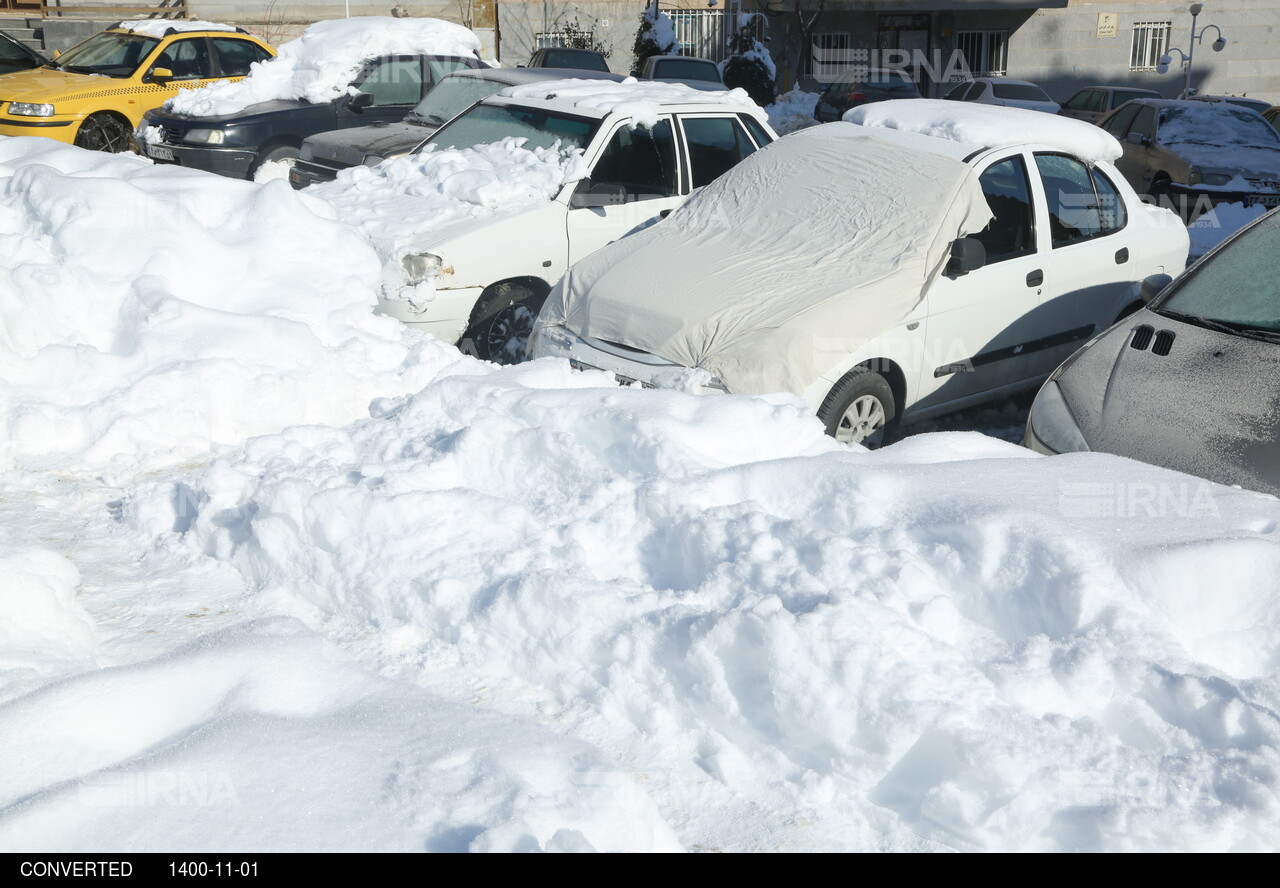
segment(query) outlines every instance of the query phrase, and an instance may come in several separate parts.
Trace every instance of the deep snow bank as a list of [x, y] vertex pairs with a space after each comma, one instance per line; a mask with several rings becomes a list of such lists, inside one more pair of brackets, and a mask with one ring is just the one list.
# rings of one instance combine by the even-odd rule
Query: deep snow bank
[[16, 465], [85, 468], [120, 460], [132, 470], [176, 461], [192, 454], [301, 422], [344, 422], [362, 414], [373, 396], [416, 390], [430, 376], [420, 368], [422, 343], [393, 321], [372, 315], [381, 268], [375, 253], [352, 229], [334, 221], [331, 207], [297, 194], [281, 181], [262, 187], [172, 167], [157, 167], [137, 158], [88, 152], [39, 138], [0, 139], [0, 293], [0, 470]]
[[378, 402], [371, 418], [344, 429], [308, 427], [250, 441], [242, 457], [220, 461], [191, 483], [201, 504], [185, 535], [174, 535], [169, 486], [139, 488], [124, 509], [130, 525], [166, 544], [238, 563], [272, 607], [367, 645], [413, 672], [457, 668], [514, 701], [534, 699], [540, 720], [582, 722], [581, 732], [608, 737], [639, 769], [666, 768], [671, 778], [655, 795], [662, 811], [732, 847], [754, 832], [695, 820], [733, 809], [716, 794], [806, 823], [798, 846], [906, 848], [1101, 850], [1267, 848], [1279, 837], [1280, 690], [1274, 672], [1280, 646], [1276, 501], [1099, 454], [1042, 459], [1010, 445], [963, 433], [920, 436], [873, 454], [836, 446], [796, 401], [615, 389], [601, 374], [579, 374], [549, 360], [500, 371], [461, 360], [417, 395]]

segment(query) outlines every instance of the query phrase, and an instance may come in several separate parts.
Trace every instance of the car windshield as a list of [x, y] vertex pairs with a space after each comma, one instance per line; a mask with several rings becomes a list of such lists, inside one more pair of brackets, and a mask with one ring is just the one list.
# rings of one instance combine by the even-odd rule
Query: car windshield
[[119, 78], [130, 77], [160, 42], [156, 39], [139, 35], [114, 32], [103, 32], [87, 39], [61, 55], [52, 65], [60, 69], [80, 73], [99, 74]]
[[1280, 149], [1280, 135], [1256, 112], [1240, 108], [1224, 102], [1190, 102], [1184, 105], [1168, 107], [1161, 110], [1159, 128], [1159, 141], [1165, 145], [1176, 144], [1207, 145], [1216, 147], [1241, 146]]
[[1208, 261], [1191, 273], [1152, 307], [1157, 313], [1177, 314], [1192, 319], [1202, 319], [1244, 331], [1257, 330], [1280, 335], [1280, 277], [1277, 273], [1277, 258], [1280, 254], [1280, 214], [1274, 212], [1226, 245]]
[[567, 50], [549, 50], [544, 54], [543, 67], [570, 68], [603, 72], [607, 73], [610, 69], [598, 53]]
[[481, 104], [473, 107], [439, 130], [423, 143], [422, 150], [434, 145], [441, 149], [462, 149], [495, 142], [512, 137], [525, 139], [524, 148], [549, 148], [557, 144], [563, 149], [585, 149], [599, 125], [599, 120], [579, 117], [525, 107]]
[[655, 62], [653, 78], [703, 81], [715, 83], [723, 82], [715, 65], [709, 62], [680, 59], [666, 59]]
[[436, 126], [443, 124], [470, 106], [484, 98], [494, 94], [508, 86], [497, 81], [471, 77], [457, 77], [443, 79], [428, 93], [410, 113], [409, 117], [419, 122]]
[[1047, 95], [1037, 86], [1030, 84], [996, 82], [991, 85], [995, 97], [1005, 99], [1040, 101], [1051, 101]]

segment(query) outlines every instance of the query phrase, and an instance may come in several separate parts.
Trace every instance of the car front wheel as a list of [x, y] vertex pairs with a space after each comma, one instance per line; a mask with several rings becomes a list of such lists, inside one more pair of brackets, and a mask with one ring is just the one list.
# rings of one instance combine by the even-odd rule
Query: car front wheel
[[893, 393], [886, 379], [870, 368], [858, 367], [846, 374], [827, 396], [818, 412], [819, 419], [823, 421], [827, 433], [842, 443], [856, 443], [871, 449], [882, 446], [896, 427], [897, 414]]
[[106, 113], [95, 113], [86, 118], [77, 132], [74, 143], [78, 147], [89, 150], [117, 153], [128, 150], [128, 126], [118, 118]]
[[515, 364], [524, 360], [527, 343], [538, 315], [547, 297], [546, 293], [539, 293], [526, 285], [515, 283], [503, 283], [495, 286], [478, 302], [472, 313], [471, 321], [461, 344], [478, 358], [500, 364]]

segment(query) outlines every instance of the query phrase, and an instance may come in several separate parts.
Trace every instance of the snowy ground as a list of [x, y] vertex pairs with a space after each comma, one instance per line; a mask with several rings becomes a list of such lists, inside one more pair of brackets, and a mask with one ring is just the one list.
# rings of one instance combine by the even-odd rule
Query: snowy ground
[[[1095, 453], [1046, 459], [980, 433], [923, 431], [875, 454], [836, 444], [793, 398], [707, 397], [628, 388], [552, 361], [496, 369], [369, 313], [382, 274], [377, 254], [325, 204], [278, 181], [235, 182], [23, 138], [0, 146], [0, 465], [0, 850], [1272, 850], [1280, 839], [1280, 502]], [[1021, 429], [1017, 403], [969, 412], [975, 423], [1012, 438]]]

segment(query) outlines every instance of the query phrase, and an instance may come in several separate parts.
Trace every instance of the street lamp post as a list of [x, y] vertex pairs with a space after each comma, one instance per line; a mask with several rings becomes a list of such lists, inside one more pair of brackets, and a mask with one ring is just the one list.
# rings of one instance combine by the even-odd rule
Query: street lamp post
[[1185, 77], [1183, 98], [1189, 98], [1191, 94], [1192, 70], [1195, 45], [1203, 40], [1205, 31], [1212, 27], [1217, 36], [1211, 46], [1214, 52], [1221, 52], [1225, 47], [1227, 42], [1218, 26], [1214, 24], [1208, 24], [1197, 30], [1196, 24], [1198, 16], [1203, 11], [1203, 3], [1195, 2], [1188, 7], [1192, 18], [1191, 31], [1187, 53], [1176, 47], [1169, 48], [1159, 60], [1157, 72], [1161, 74], [1167, 73], [1171, 60], [1171, 53], [1177, 52], [1185, 64]]

